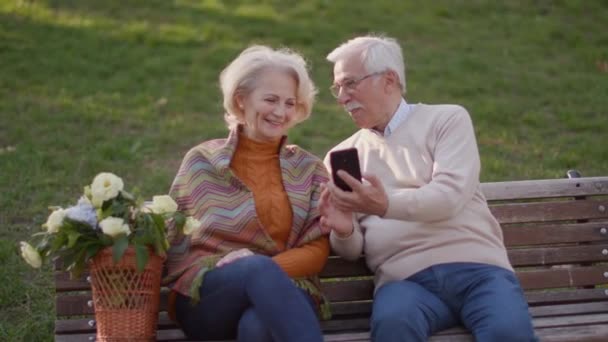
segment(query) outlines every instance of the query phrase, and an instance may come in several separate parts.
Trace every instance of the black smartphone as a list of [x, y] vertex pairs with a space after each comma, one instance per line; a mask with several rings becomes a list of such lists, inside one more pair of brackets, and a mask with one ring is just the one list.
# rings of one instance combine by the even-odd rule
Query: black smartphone
[[344, 170], [359, 181], [362, 181], [358, 153], [356, 148], [349, 148], [342, 150], [337, 150], [330, 153], [330, 163], [332, 171], [332, 177], [334, 184], [344, 191], [352, 191], [352, 189], [336, 174], [338, 170]]

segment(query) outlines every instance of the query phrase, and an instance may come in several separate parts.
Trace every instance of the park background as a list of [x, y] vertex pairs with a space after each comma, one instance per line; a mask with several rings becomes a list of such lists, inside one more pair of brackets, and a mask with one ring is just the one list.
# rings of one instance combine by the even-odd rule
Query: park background
[[51, 341], [54, 322], [54, 293], [50, 267], [33, 272], [19, 257], [17, 243], [40, 229], [48, 214], [47, 205], [69, 206], [99, 171], [112, 171], [123, 178], [128, 189], [136, 187], [144, 197], [167, 192], [184, 152], [201, 141], [226, 135], [217, 77], [225, 65], [247, 46], [254, 43], [295, 48], [310, 61], [313, 77], [320, 91], [312, 118], [291, 131], [290, 140], [322, 157], [330, 147], [356, 130], [347, 114], [336, 105], [328, 90], [332, 78], [331, 67], [324, 56], [340, 43], [359, 34], [374, 32], [396, 37], [403, 46], [407, 69], [407, 100], [413, 103], [457, 103], [467, 107], [473, 119], [482, 157], [482, 181], [562, 178], [568, 169], [577, 169], [585, 176], [608, 175], [608, 29], [608, 0], [523, 1], [441, 0], [436, 1], [276, 0], [257, 1], [219, 0], [36, 0], [22, 1], [0, 0], [0, 341]]

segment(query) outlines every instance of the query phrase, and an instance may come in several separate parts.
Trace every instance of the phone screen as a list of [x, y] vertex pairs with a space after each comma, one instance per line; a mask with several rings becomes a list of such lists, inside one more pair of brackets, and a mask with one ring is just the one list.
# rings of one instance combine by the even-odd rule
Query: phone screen
[[352, 189], [336, 174], [338, 170], [343, 170], [361, 182], [361, 174], [357, 148], [349, 148], [342, 150], [337, 150], [330, 153], [330, 161], [332, 172], [332, 177], [334, 184], [344, 191], [352, 191]]

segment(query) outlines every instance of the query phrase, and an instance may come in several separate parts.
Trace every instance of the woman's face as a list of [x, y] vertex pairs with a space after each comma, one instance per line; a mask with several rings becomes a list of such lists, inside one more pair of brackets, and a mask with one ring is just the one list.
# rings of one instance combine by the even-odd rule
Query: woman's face
[[286, 72], [275, 70], [269, 70], [262, 73], [256, 82], [256, 85], [252, 92], [247, 95], [241, 97], [237, 96], [236, 100], [237, 104], [244, 113], [244, 132], [249, 138], [259, 141], [275, 141], [286, 135], [289, 129], [295, 124], [296, 112], [296, 90], [297, 86], [294, 78]]

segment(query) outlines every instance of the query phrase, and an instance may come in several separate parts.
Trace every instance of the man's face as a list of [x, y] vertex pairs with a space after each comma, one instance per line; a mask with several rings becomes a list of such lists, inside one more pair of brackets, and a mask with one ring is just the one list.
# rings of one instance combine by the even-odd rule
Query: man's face
[[374, 73], [372, 74], [367, 71], [358, 57], [354, 56], [337, 61], [334, 66], [334, 87], [338, 90], [336, 94], [338, 103], [349, 113], [357, 126], [361, 128], [366, 128], [385, 127], [387, 123], [387, 114], [385, 108], [387, 100], [387, 95], [384, 88], [383, 73]]

